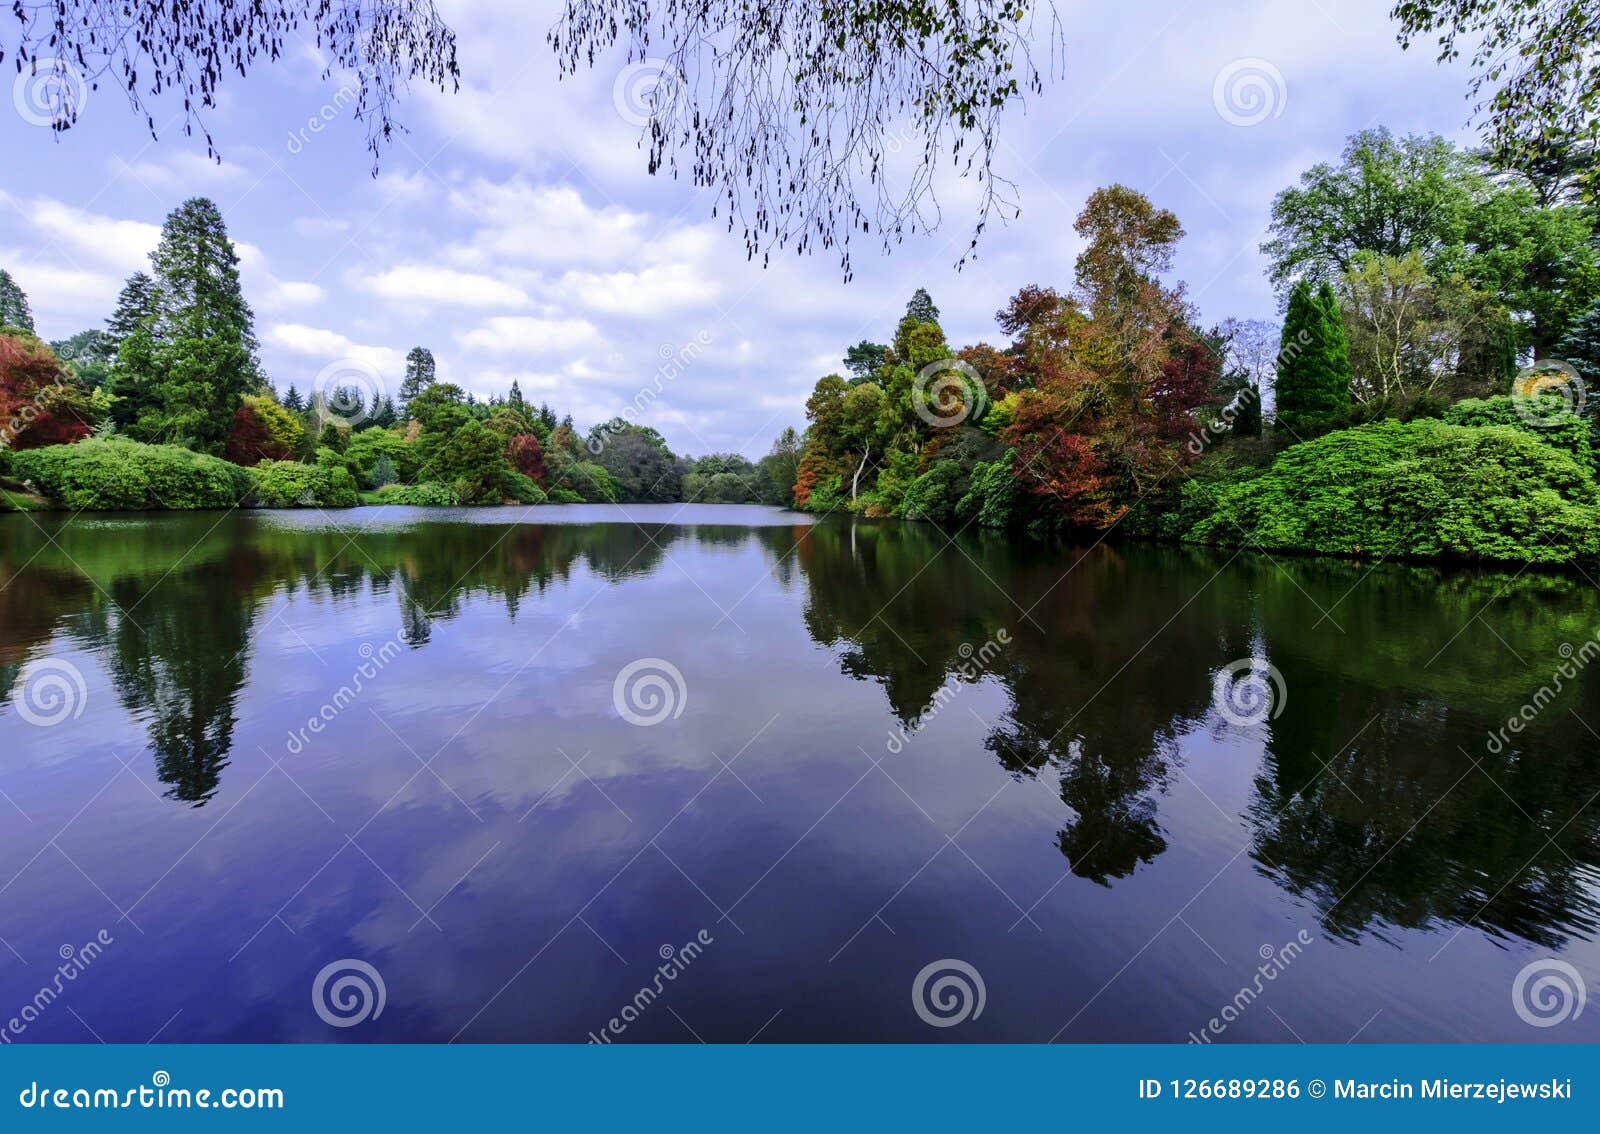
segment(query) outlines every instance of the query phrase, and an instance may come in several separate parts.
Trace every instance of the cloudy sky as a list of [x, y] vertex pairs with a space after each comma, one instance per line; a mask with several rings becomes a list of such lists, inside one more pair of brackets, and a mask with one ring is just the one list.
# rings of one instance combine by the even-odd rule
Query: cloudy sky
[[[626, 61], [620, 49], [577, 80], [560, 81], [544, 37], [557, 8], [550, 0], [440, 0], [440, 9], [458, 34], [463, 89], [454, 96], [416, 89], [400, 112], [411, 132], [390, 146], [374, 179], [363, 133], [309, 48], [222, 90], [221, 105], [205, 118], [225, 160], [208, 162], [203, 142], [172, 125], [154, 142], [114, 88], [90, 92], [80, 125], [58, 139], [0, 100], [0, 261], [29, 293], [41, 335], [57, 339], [103, 322], [127, 273], [144, 266], [165, 213], [190, 194], [215, 198], [241, 251], [245, 291], [256, 311], [265, 367], [280, 390], [356, 360], [396, 386], [407, 348], [429, 345], [443, 377], [485, 397], [512, 383], [588, 426], [624, 410], [671, 355], [691, 358], [643, 415], [682, 454], [734, 449], [758, 457], [785, 425], [803, 426], [803, 403], [817, 377], [838, 369], [843, 347], [864, 337], [886, 339], [916, 286], [932, 291], [951, 342], [1000, 341], [992, 313], [1022, 284], [1069, 285], [1078, 244], [1071, 222], [1094, 187], [1121, 180], [1176, 212], [1188, 230], [1175, 267], [1206, 320], [1275, 315], [1258, 250], [1273, 195], [1313, 162], [1336, 156], [1346, 135], [1373, 124], [1470, 140], [1465, 70], [1397, 46], [1386, 0], [1263, 0], [1231, 3], [1130, 0], [1105, 5], [1058, 0], [1067, 46], [1064, 76], [1005, 121], [1002, 171], [1019, 184], [1022, 216], [985, 234], [978, 260], [954, 270], [969, 233], [970, 185], [942, 186], [943, 227], [883, 255], [858, 245], [853, 282], [843, 284], [835, 257], [778, 255], [768, 270], [746, 262], [742, 240], [710, 217], [711, 198], [681, 182], [647, 175], [637, 127], [618, 112], [614, 95]], [[157, 102], [158, 124], [177, 109]]]

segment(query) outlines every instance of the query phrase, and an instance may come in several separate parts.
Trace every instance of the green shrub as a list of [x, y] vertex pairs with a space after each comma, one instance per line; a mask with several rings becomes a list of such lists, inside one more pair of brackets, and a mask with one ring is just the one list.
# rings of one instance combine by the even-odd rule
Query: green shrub
[[14, 454], [14, 476], [33, 483], [40, 492], [73, 509], [117, 510], [227, 508], [240, 504], [252, 487], [250, 471], [218, 458], [169, 445], [148, 445], [122, 438], [88, 439], [71, 445], [49, 446]]
[[1008, 450], [1001, 459], [976, 465], [971, 475], [971, 488], [956, 504], [956, 516], [964, 521], [975, 517], [979, 526], [1000, 529], [1017, 526], [1026, 510], [1022, 499], [1025, 494], [1018, 482], [1013, 469], [1015, 450]]
[[597, 463], [584, 461], [575, 463], [563, 479], [580, 495], [583, 501], [595, 503], [615, 503], [619, 495], [619, 487], [611, 472]]
[[461, 502], [454, 491], [445, 485], [433, 482], [416, 485], [391, 484], [380, 488], [377, 493], [379, 502], [386, 505], [429, 506], [457, 506]]
[[1565, 410], [1564, 404], [1558, 395], [1550, 395], [1528, 398], [1500, 395], [1491, 397], [1464, 400], [1449, 408], [1442, 417], [1449, 424], [1474, 427], [1510, 426], [1567, 452], [1585, 468], [1594, 468], [1595, 452], [1591, 427], [1587, 420]]
[[584, 498], [578, 493], [564, 486], [552, 486], [547, 493], [548, 502], [556, 504], [568, 504], [585, 503]]
[[344, 468], [308, 465], [290, 461], [263, 461], [254, 468], [255, 486], [252, 499], [257, 506], [272, 508], [313, 507], [332, 508], [353, 507], [360, 502], [354, 478]]
[[547, 503], [546, 493], [529, 477], [513, 469], [508, 469], [502, 476], [502, 490], [505, 498], [518, 503], [534, 505]]
[[[381, 487], [383, 483], [411, 480], [417, 474], [419, 461], [415, 446], [406, 440], [400, 433], [380, 428], [361, 430], [351, 438], [345, 455], [352, 461], [358, 481], [365, 487]], [[390, 480], [386, 482], [379, 479], [379, 469], [383, 457], [388, 459]]]
[[1198, 542], [1345, 555], [1364, 554], [1549, 563], [1566, 561], [1600, 551], [1600, 493], [1587, 471], [1566, 453], [1511, 428], [1469, 428], [1426, 419], [1409, 423], [1386, 421], [1337, 432], [1285, 450], [1265, 472], [1251, 480], [1218, 489], [1215, 510], [1193, 527], [1188, 538]]
[[958, 501], [956, 486], [960, 476], [960, 468], [953, 461], [938, 461], [914, 480], [906, 490], [902, 502], [902, 513], [907, 519], [928, 521], [947, 525], [955, 516], [955, 508]]

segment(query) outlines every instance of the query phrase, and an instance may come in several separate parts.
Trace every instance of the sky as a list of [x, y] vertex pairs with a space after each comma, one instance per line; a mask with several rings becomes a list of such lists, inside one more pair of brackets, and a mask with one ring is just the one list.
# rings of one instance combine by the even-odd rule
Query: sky
[[[326, 81], [310, 44], [221, 87], [219, 105], [203, 116], [223, 161], [209, 161], [201, 135], [184, 136], [180, 106], [156, 100], [157, 141], [113, 85], [88, 91], [79, 124], [59, 137], [28, 119], [25, 91], [0, 104], [0, 262], [28, 292], [40, 335], [54, 340], [103, 323], [127, 274], [146, 266], [165, 214], [192, 194], [216, 200], [239, 250], [245, 296], [254, 307], [264, 369], [280, 391], [343, 381], [396, 393], [408, 348], [429, 346], [445, 379], [485, 398], [511, 386], [588, 426], [623, 413], [659, 430], [678, 454], [736, 451], [758, 458], [785, 426], [804, 427], [804, 403], [818, 377], [840, 370], [845, 347], [864, 338], [887, 342], [914, 289], [930, 290], [951, 344], [1004, 343], [993, 314], [1024, 284], [1069, 287], [1079, 242], [1072, 222], [1095, 187], [1121, 181], [1177, 214], [1186, 230], [1173, 270], [1207, 324], [1229, 317], [1274, 319], [1278, 308], [1259, 252], [1274, 195], [1316, 161], [1336, 159], [1347, 135], [1373, 125], [1472, 142], [1465, 67], [1438, 63], [1428, 47], [1401, 50], [1384, 0], [1057, 2], [1066, 48], [1058, 78], [1004, 118], [998, 169], [1017, 184], [1021, 216], [987, 229], [974, 261], [955, 267], [969, 237], [975, 186], [947, 178], [938, 183], [943, 224], [892, 249], [857, 243], [852, 282], [844, 283], [835, 254], [775, 253], [770, 268], [747, 262], [742, 237], [711, 216], [712, 194], [647, 171], [636, 118], [627, 111], [628, 60], [620, 47], [579, 77], [560, 80], [545, 36], [559, 8], [549, 0], [439, 0], [440, 12], [457, 33], [462, 89], [452, 95], [414, 87], [398, 112], [408, 130], [385, 150], [377, 176], [337, 74]], [[13, 32], [0, 16], [0, 44]]]

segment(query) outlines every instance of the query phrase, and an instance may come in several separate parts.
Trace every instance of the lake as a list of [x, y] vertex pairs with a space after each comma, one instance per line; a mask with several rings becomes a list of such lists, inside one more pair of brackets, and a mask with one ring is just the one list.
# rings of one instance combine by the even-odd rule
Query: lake
[[810, 518], [752, 506], [655, 506], [0, 517], [0, 1038], [6, 1042], [331, 1041], [1590, 1041], [1600, 1040], [1600, 1010], [1578, 1011], [1577, 990], [1600, 988], [1600, 645], [1600, 594], [1582, 574], [1445, 570], [1144, 546], [1044, 547], [911, 524]]

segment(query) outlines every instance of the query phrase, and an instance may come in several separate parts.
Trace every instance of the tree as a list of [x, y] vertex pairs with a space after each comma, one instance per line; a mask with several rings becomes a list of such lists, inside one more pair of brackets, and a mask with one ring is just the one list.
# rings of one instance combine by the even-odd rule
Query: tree
[[15, 52], [16, 70], [59, 75], [60, 91], [47, 106], [51, 128], [59, 134], [76, 124], [90, 84], [111, 76], [155, 137], [157, 114], [144, 100], [153, 92], [175, 91], [183, 100], [185, 134], [198, 126], [213, 157], [218, 152], [200, 114], [216, 105], [217, 89], [225, 73], [246, 74], [258, 61], [278, 59], [286, 42], [314, 43], [324, 64], [323, 79], [336, 73], [357, 84], [354, 116], [366, 124], [374, 161], [399, 124], [394, 119], [394, 102], [411, 80], [419, 78], [441, 89], [459, 86], [454, 33], [438, 18], [431, 0], [266, 0], [250, 5], [247, 17], [222, 4], [128, 4], [109, 7], [94, 0], [45, 0], [13, 8], [20, 32]]
[[[1600, 69], [1594, 65], [1593, 45], [1600, 37], [1600, 3], [1595, 0], [1563, 0], [1554, 4], [1527, 0], [1399, 0], [1392, 12], [1400, 24], [1399, 41], [1408, 49], [1417, 38], [1436, 35], [1440, 60], [1455, 60], [1461, 53], [1461, 41], [1471, 45], [1474, 74], [1468, 89], [1480, 112], [1486, 112], [1492, 147], [1536, 158], [1548, 156], [1572, 138], [1595, 139], [1597, 114], [1600, 110]], [[1592, 188], [1595, 175], [1592, 164], [1585, 177]]]
[[507, 401], [507, 405], [521, 414], [527, 414], [527, 404], [524, 398], [517, 380], [513, 379]]
[[240, 289], [237, 255], [216, 204], [204, 198], [191, 198], [168, 215], [157, 247], [150, 255], [153, 272], [151, 279], [131, 278], [123, 290], [111, 331], [114, 337], [131, 328], [119, 341], [117, 359], [108, 380], [119, 422], [141, 441], [174, 440], [202, 452], [221, 454], [242, 396], [263, 386], [255, 355], [254, 316]]
[[1339, 426], [1347, 418], [1350, 405], [1350, 369], [1340, 317], [1330, 289], [1315, 293], [1308, 281], [1301, 279], [1291, 291], [1276, 368], [1276, 422], [1298, 440]]
[[529, 433], [512, 436], [505, 443], [505, 456], [512, 468], [541, 485], [546, 481], [547, 473], [543, 450], [535, 436]]
[[86, 437], [103, 415], [94, 397], [35, 335], [20, 331], [0, 335], [0, 448], [20, 450], [71, 442]]
[[399, 393], [402, 403], [409, 403], [424, 390], [434, 383], [436, 374], [436, 364], [431, 351], [427, 347], [415, 346], [407, 353], [404, 374]]
[[793, 427], [786, 427], [774, 442], [770, 451], [757, 465], [763, 484], [761, 498], [763, 502], [788, 507], [794, 506], [794, 491], [803, 447], [802, 440]]
[[932, 324], [938, 323], [940, 313], [927, 290], [919, 286], [914, 293], [906, 308], [905, 316], [919, 323]]
[[1352, 401], [1403, 415], [1420, 400], [1454, 400], [1496, 392], [1506, 378], [1494, 355], [1510, 328], [1509, 317], [1498, 303], [1458, 276], [1437, 279], [1428, 274], [1420, 256], [1414, 252], [1406, 257], [1368, 256], [1341, 275], [1338, 302], [1350, 348]]
[[[683, 464], [671, 451], [659, 432], [650, 427], [631, 424], [618, 418], [592, 429], [586, 446], [597, 464], [608, 473], [616, 487], [618, 500], [629, 502], [667, 502], [682, 499]], [[582, 474], [573, 471], [570, 475], [574, 487], [588, 495]]]
[[121, 290], [113, 313], [106, 323], [110, 349], [113, 354], [125, 339], [136, 330], [149, 327], [157, 315], [157, 294], [155, 282], [147, 272], [137, 271], [130, 276]]
[[1587, 383], [1600, 389], [1600, 300], [1597, 300], [1574, 324], [1558, 347], [1558, 355], [1578, 370]]
[[22, 289], [5, 269], [0, 268], [0, 327], [13, 327], [32, 333], [35, 329], [29, 301]]
[[882, 365], [890, 348], [883, 344], [864, 339], [847, 349], [843, 360], [846, 368], [851, 374], [856, 382], [871, 380]]
[[264, 394], [248, 394], [243, 397], [236, 411], [223, 454], [226, 459], [238, 465], [255, 466], [263, 460], [288, 460], [293, 458], [301, 443], [303, 428], [289, 411]]
[[1331, 280], [1364, 252], [1400, 257], [1418, 252], [1431, 270], [1460, 267], [1451, 260], [1466, 248], [1477, 212], [1493, 191], [1493, 185], [1475, 158], [1437, 135], [1396, 138], [1386, 128], [1359, 131], [1348, 139], [1339, 164], [1319, 163], [1301, 175], [1299, 186], [1280, 191], [1272, 205], [1271, 238], [1260, 247], [1271, 262], [1269, 276], [1282, 293], [1297, 279]]
[[293, 413], [299, 413], [304, 410], [306, 404], [292, 381], [282, 399], [282, 406]]
[[70, 365], [82, 383], [92, 389], [96, 389], [103, 385], [109, 375], [109, 369], [115, 357], [115, 351], [111, 348], [109, 336], [105, 332], [92, 328], [80, 332], [64, 340], [52, 341], [50, 346], [62, 362]]

